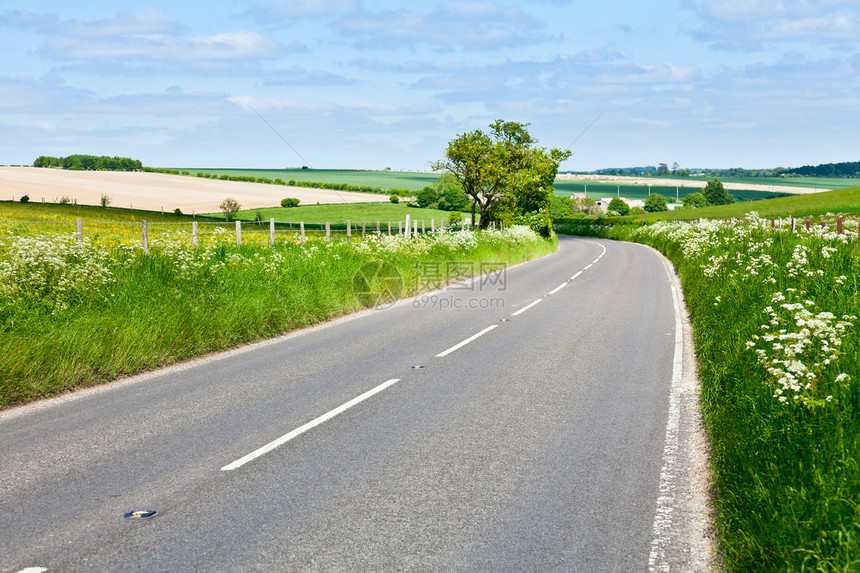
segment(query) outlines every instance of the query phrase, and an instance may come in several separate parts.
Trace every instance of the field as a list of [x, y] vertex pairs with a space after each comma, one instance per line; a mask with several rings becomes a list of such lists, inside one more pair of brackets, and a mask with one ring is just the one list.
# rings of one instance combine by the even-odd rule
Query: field
[[[237, 218], [254, 221], [259, 211], [264, 221], [274, 218], [278, 222], [283, 222], [321, 224], [327, 221], [334, 223], [342, 223], [349, 220], [354, 224], [366, 221], [369, 225], [379, 220], [383, 225], [388, 222], [405, 221], [406, 215], [410, 215], [411, 219], [420, 221], [424, 220], [429, 228], [431, 218], [437, 221], [443, 219], [447, 222], [450, 212], [432, 209], [425, 209], [409, 207], [403, 203], [395, 204], [389, 202], [385, 203], [338, 205], [334, 204], [301, 206], [292, 208], [276, 208], [239, 211]], [[464, 213], [464, 219], [468, 215]]]
[[730, 205], [709, 207], [698, 209], [678, 209], [667, 212], [649, 214], [644, 217], [650, 220], [689, 220], [701, 218], [742, 218], [753, 211], [764, 217], [794, 216], [795, 217], [824, 215], [828, 213], [860, 213], [860, 187], [855, 187], [813, 194], [786, 196], [771, 199], [738, 203]]
[[109, 196], [111, 206], [133, 209], [171, 212], [178, 208], [184, 213], [216, 212], [221, 201], [227, 197], [233, 197], [246, 208], [279, 206], [282, 198], [289, 197], [299, 198], [303, 204], [373, 202], [388, 201], [388, 195], [324, 190], [212, 179], [156, 173], [134, 172], [72, 171], [44, 168], [18, 168], [0, 167], [0, 200], [16, 200], [26, 193], [33, 203], [58, 202], [63, 196], [84, 205], [100, 205], [102, 196]]
[[435, 183], [439, 177], [439, 173], [427, 172], [407, 172], [391, 171], [292, 169], [275, 170], [259, 169], [219, 169], [197, 168], [180, 168], [193, 174], [197, 172], [211, 173], [220, 175], [266, 177], [271, 179], [280, 178], [286, 181], [290, 180], [335, 183], [342, 183], [360, 186], [380, 187], [386, 190], [395, 189], [420, 190]]
[[[574, 193], [580, 194], [585, 193], [592, 199], [610, 198], [620, 196], [626, 198], [644, 200], [649, 196], [649, 188], [647, 184], [604, 183], [588, 181], [574, 181], [556, 180], [554, 187], [556, 196], [568, 197]], [[667, 186], [653, 185], [650, 189], [650, 193], [659, 193], [672, 202], [678, 197], [681, 202], [687, 194], [702, 190], [697, 188], [678, 186]], [[730, 190], [737, 201], [753, 201], [786, 195], [782, 193], [772, 193], [768, 191], [742, 190]]]

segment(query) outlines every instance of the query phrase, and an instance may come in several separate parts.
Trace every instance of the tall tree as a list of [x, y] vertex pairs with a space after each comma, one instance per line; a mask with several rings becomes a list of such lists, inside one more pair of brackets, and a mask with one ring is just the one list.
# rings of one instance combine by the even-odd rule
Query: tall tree
[[490, 124], [490, 133], [477, 130], [459, 135], [448, 144], [444, 159], [431, 164], [434, 170], [450, 172], [472, 201], [472, 225], [476, 223], [475, 219], [476, 211], [480, 211], [480, 226], [485, 229], [493, 218], [542, 211], [547, 213], [552, 196], [552, 187], [560, 162], [570, 156], [570, 152], [554, 149], [549, 151], [534, 146], [537, 142], [527, 131], [528, 124], [498, 120]]

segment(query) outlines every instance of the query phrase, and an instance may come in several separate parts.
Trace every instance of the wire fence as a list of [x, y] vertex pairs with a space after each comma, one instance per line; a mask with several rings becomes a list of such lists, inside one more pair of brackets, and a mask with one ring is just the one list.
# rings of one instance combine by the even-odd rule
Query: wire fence
[[245, 245], [270, 246], [280, 243], [314, 240], [343, 241], [359, 240], [369, 236], [388, 235], [402, 235], [408, 237], [422, 234], [469, 228], [468, 222], [454, 226], [443, 219], [417, 220], [407, 215], [406, 220], [394, 221], [328, 222], [320, 223], [261, 221], [252, 222], [244, 221], [223, 222], [207, 221], [179, 222], [121, 222], [85, 221], [80, 218], [73, 221], [0, 221], [0, 236], [74, 236], [78, 242], [85, 242], [105, 248], [140, 246], [145, 250], [162, 239], [179, 240], [198, 246], [236, 242], [237, 246]]

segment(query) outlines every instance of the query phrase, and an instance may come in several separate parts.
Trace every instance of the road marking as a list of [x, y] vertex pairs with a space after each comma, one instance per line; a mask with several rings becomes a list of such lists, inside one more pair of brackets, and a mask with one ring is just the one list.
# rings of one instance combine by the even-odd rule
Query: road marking
[[47, 571], [48, 571], [48, 569], [40, 567], [29, 567], [19, 571], [18, 573], [43, 573]]
[[577, 277], [581, 275], [583, 271], [580, 271], [578, 272], [570, 278], [571, 281], [576, 279]]
[[679, 446], [680, 398], [683, 370], [683, 330], [680, 297], [668, 264], [663, 262], [670, 279], [675, 319], [675, 338], [672, 376], [669, 400], [668, 416], [660, 476], [656, 511], [652, 529], [652, 540], [649, 558], [649, 572], [667, 572], [671, 569], [665, 551], [669, 545], [675, 501], [675, 486], [678, 475], [677, 458]]
[[391, 379], [351, 400], [321, 416], [303, 425], [228, 465], [221, 468], [222, 471], [230, 471], [236, 469], [249, 462], [271, 451], [284, 444], [303, 433], [342, 413], [352, 407], [393, 385], [399, 381], [399, 379]]
[[555, 294], [563, 288], [569, 284], [566, 282], [564, 283], [563, 283], [557, 287], [548, 294], [552, 295]]
[[492, 325], [452, 347], [439, 354], [436, 355], [436, 357], [443, 357], [455, 351], [490, 331], [496, 328], [499, 325]]
[[511, 316], [517, 316], [533, 307], [542, 301], [544, 299], [538, 299], [533, 302], [519, 310], [511, 314]]

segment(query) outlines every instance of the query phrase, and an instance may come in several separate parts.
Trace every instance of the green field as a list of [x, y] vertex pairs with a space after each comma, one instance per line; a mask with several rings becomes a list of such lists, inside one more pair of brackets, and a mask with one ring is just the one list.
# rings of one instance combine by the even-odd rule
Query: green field
[[439, 173], [384, 171], [355, 170], [273, 169], [224, 169], [202, 168], [181, 168], [193, 175], [199, 172], [221, 175], [239, 176], [266, 177], [272, 179], [280, 178], [286, 181], [290, 180], [348, 184], [358, 186], [380, 187], [387, 190], [395, 189], [419, 190], [436, 182], [439, 177]]
[[[649, 185], [603, 183], [575, 181], [556, 181], [554, 185], [556, 196], [568, 197], [574, 193], [580, 194], [585, 193], [591, 198], [595, 199], [615, 197], [619, 195], [623, 198], [644, 200], [649, 196]], [[701, 192], [701, 189], [688, 187], [662, 186], [654, 185], [650, 187], [650, 192], [662, 195], [672, 202], [678, 198], [681, 202], [688, 193]], [[743, 190], [731, 190], [730, 192], [737, 201], [754, 201], [776, 197], [786, 196], [786, 194], [763, 191]]]
[[[405, 221], [407, 213], [414, 220], [425, 220], [429, 227], [431, 219], [443, 219], [447, 222], [450, 212], [432, 209], [413, 208], [402, 204], [388, 203], [364, 203], [311, 205], [289, 208], [276, 208], [241, 210], [236, 217], [241, 220], [255, 221], [259, 211], [264, 221], [274, 218], [277, 223], [294, 223], [303, 222], [311, 224], [322, 224], [326, 222], [341, 223], [349, 220], [354, 224], [365, 221], [369, 224], [379, 221], [383, 224], [390, 222]], [[464, 213], [464, 219], [468, 215]]]
[[[690, 220], [702, 218], [728, 219], [733, 218], [742, 218], [753, 210], [763, 217], [789, 217], [818, 216], [830, 213], [860, 213], [860, 186], [854, 188], [802, 195], [793, 195], [758, 201], [753, 201], [720, 206], [715, 206], [698, 209], [677, 209], [673, 211], [645, 215], [648, 220]], [[632, 217], [641, 218], [644, 216], [640, 215]]]
[[[717, 177], [723, 182], [743, 184], [766, 185], [800, 187], [806, 187], [828, 189], [840, 189], [854, 187], [860, 185], [860, 179], [856, 178], [827, 178], [805, 177], [790, 178], [774, 177], [753, 177], [730, 176], [726, 177]], [[705, 181], [713, 177], [674, 177], [670, 176], [661, 178], [662, 179], [693, 180]]]

